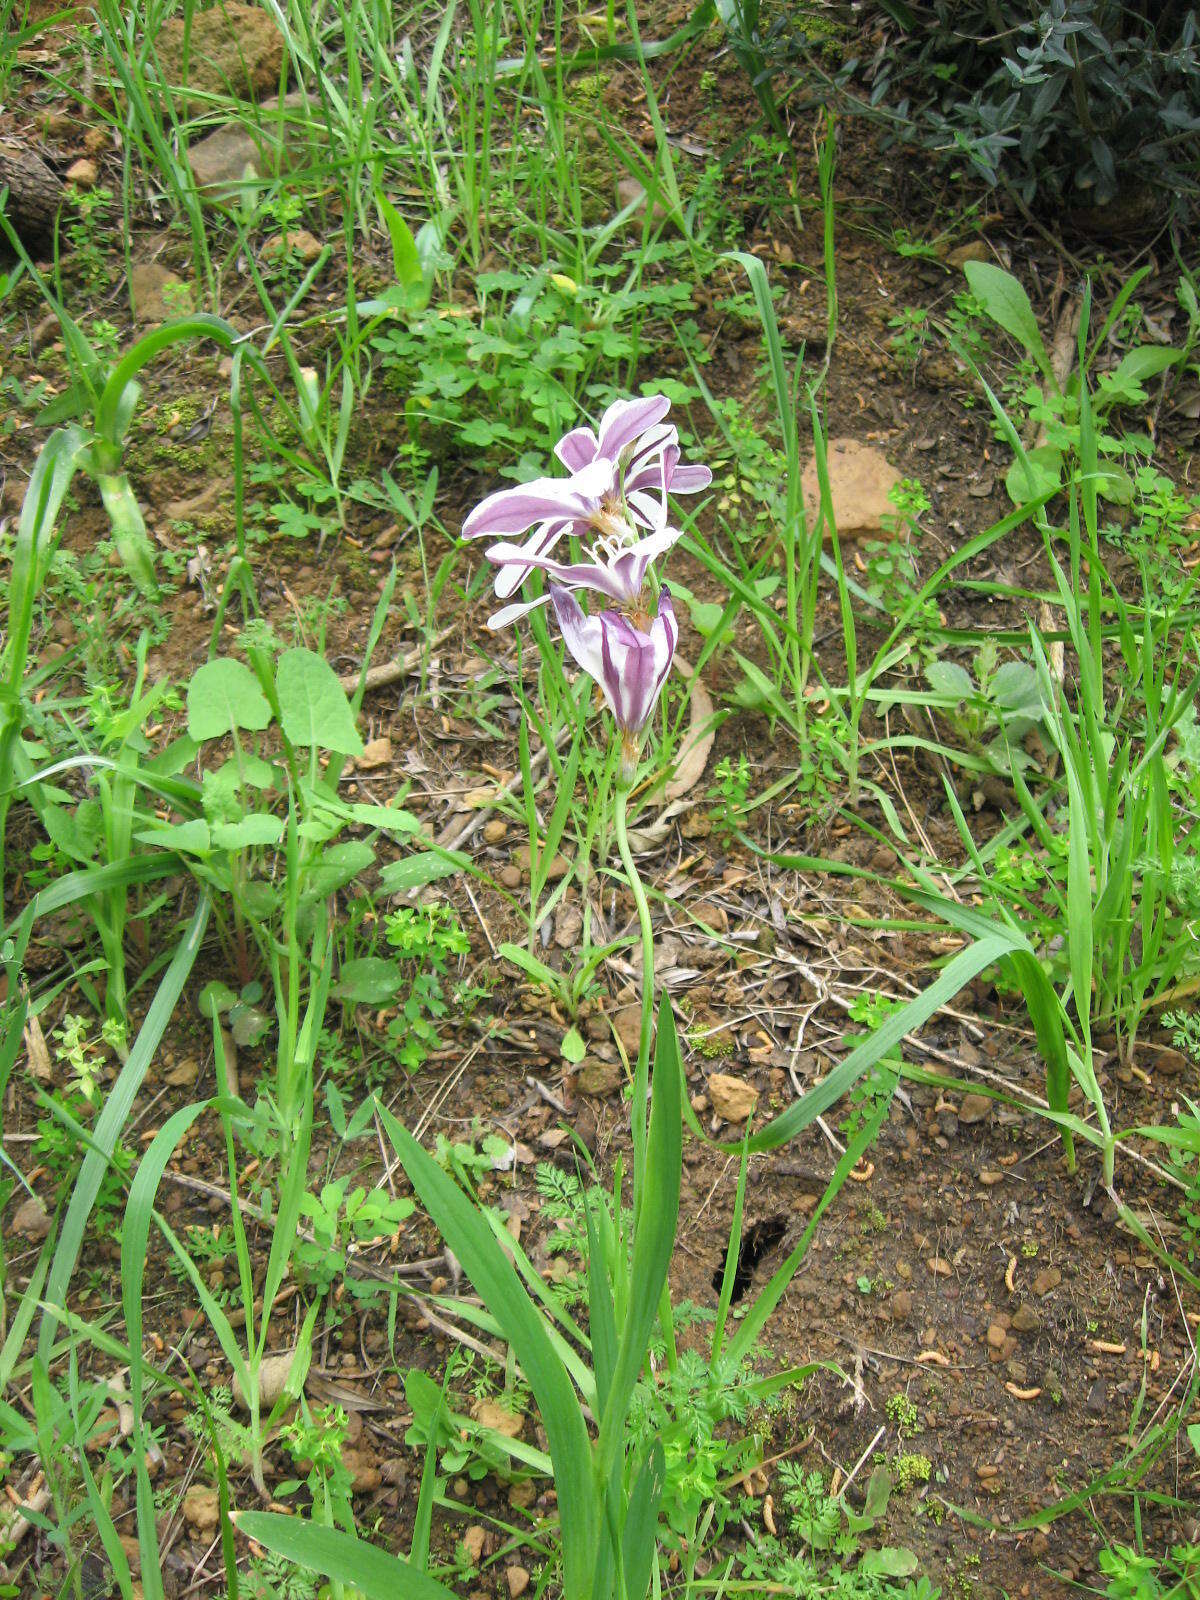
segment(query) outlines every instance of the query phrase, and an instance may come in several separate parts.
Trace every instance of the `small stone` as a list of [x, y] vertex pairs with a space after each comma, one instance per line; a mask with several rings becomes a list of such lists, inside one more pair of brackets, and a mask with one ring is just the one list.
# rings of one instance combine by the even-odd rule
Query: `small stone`
[[[898, 516], [889, 495], [901, 475], [877, 449], [854, 439], [844, 438], [830, 441], [826, 450], [830, 497], [834, 521], [839, 538], [852, 540], [872, 537], [883, 531], [885, 518]], [[802, 479], [802, 491], [807, 514], [813, 522], [819, 516], [821, 501], [815, 458], [805, 468]]]
[[618, 1063], [590, 1057], [581, 1067], [575, 1079], [576, 1086], [579, 1092], [590, 1097], [602, 1098], [614, 1093], [619, 1089], [623, 1081], [622, 1069]]
[[82, 189], [91, 189], [95, 187], [99, 178], [99, 172], [96, 162], [87, 157], [81, 157], [71, 164], [65, 175], [66, 182]]
[[44, 1240], [51, 1230], [51, 1219], [42, 1201], [34, 1195], [22, 1202], [13, 1216], [11, 1224], [13, 1231], [35, 1243]]
[[360, 1447], [344, 1445], [341, 1452], [342, 1463], [351, 1474], [351, 1487], [353, 1492], [370, 1492], [378, 1488], [382, 1481], [381, 1473], [372, 1453]]
[[1006, 1328], [997, 1322], [993, 1322], [988, 1327], [986, 1336], [989, 1347], [996, 1350], [1002, 1349], [1007, 1342], [1008, 1334]]
[[[259, 1368], [259, 1399], [260, 1411], [264, 1413], [270, 1409], [283, 1394], [294, 1364], [296, 1351], [290, 1350], [264, 1357]], [[236, 1373], [232, 1381], [232, 1390], [235, 1403], [244, 1410], [249, 1409]]]
[[958, 1120], [963, 1125], [973, 1125], [987, 1121], [991, 1115], [992, 1103], [989, 1097], [976, 1094], [967, 1094], [961, 1102], [958, 1113]]
[[493, 818], [486, 823], [483, 830], [483, 838], [486, 845], [498, 845], [507, 837], [508, 825], [502, 818]]
[[891, 1305], [891, 1312], [893, 1320], [899, 1323], [907, 1322], [911, 1316], [913, 1305], [913, 1298], [910, 1290], [900, 1289], [893, 1295]]
[[392, 743], [389, 736], [382, 736], [367, 741], [360, 756], [356, 760], [355, 764], [359, 770], [371, 770], [390, 765], [392, 758]]
[[515, 890], [520, 887], [522, 880], [522, 874], [519, 867], [509, 864], [502, 868], [498, 874], [499, 880], [504, 887]]
[[1107, 1392], [1104, 1380], [1098, 1377], [1092, 1384], [1086, 1398], [1085, 1405], [1088, 1412], [1094, 1415], [1103, 1415], [1107, 1408]]
[[1019, 1333], [1028, 1334], [1036, 1333], [1042, 1327], [1042, 1319], [1039, 1313], [1027, 1302], [1022, 1302], [1011, 1318], [1011, 1328]]
[[505, 1578], [511, 1600], [519, 1600], [520, 1596], [524, 1594], [530, 1582], [530, 1573], [521, 1566], [514, 1565], [505, 1569]]
[[[128, 280], [135, 316], [140, 326], [149, 327], [190, 312], [194, 307], [191, 288], [177, 275], [156, 261], [134, 263], [131, 268]], [[201, 494], [211, 495], [214, 487], [209, 484]], [[215, 486], [219, 493], [220, 483]]]
[[286, 231], [268, 238], [262, 246], [263, 257], [277, 259], [288, 256], [294, 256], [307, 265], [316, 260], [323, 248], [319, 240], [306, 228]]
[[463, 1546], [473, 1566], [478, 1564], [482, 1555], [487, 1532], [481, 1525], [471, 1525], [465, 1530], [462, 1540]]
[[520, 1415], [493, 1401], [486, 1399], [478, 1399], [471, 1408], [471, 1415], [480, 1425], [494, 1430], [511, 1439], [520, 1438], [523, 1428], [523, 1419]]
[[979, 1181], [985, 1187], [992, 1187], [1002, 1182], [1004, 1176], [1003, 1171], [983, 1169], [979, 1175]]
[[929, 1258], [927, 1264], [931, 1272], [937, 1276], [948, 1277], [952, 1275], [952, 1267], [944, 1258], [936, 1257]]
[[208, 1486], [193, 1484], [184, 1494], [182, 1502], [183, 1515], [188, 1523], [202, 1533], [216, 1529], [219, 1521], [219, 1500], [217, 1488]]
[[1045, 1267], [1036, 1274], [1032, 1283], [1032, 1290], [1039, 1298], [1043, 1298], [1060, 1284], [1062, 1276], [1061, 1271], [1054, 1267]]
[[944, 259], [949, 267], [961, 270], [968, 262], [989, 260], [991, 256], [983, 239], [974, 239], [949, 251]]
[[642, 1012], [641, 1005], [636, 1004], [620, 1007], [612, 1016], [612, 1027], [631, 1061], [636, 1058], [640, 1047]]
[[[569, 863], [563, 855], [557, 853], [549, 863], [548, 867], [542, 866], [540, 870], [544, 872], [549, 881], [556, 881], [562, 879], [569, 870]], [[515, 860], [518, 865], [526, 870], [530, 870], [531, 862], [531, 853], [528, 845], [520, 845], [515, 853]]]
[[184, 1058], [163, 1074], [161, 1080], [167, 1086], [177, 1088], [189, 1088], [197, 1081], [200, 1070], [200, 1061], [195, 1058]]
[[745, 1122], [754, 1110], [760, 1093], [755, 1087], [732, 1075], [715, 1073], [707, 1079], [706, 1087], [710, 1102], [716, 1115], [726, 1122], [737, 1124]]
[[1152, 1073], [1168, 1076], [1176, 1076], [1184, 1072], [1187, 1067], [1187, 1059], [1180, 1051], [1170, 1048], [1163, 1048], [1158, 1051], [1150, 1064]]

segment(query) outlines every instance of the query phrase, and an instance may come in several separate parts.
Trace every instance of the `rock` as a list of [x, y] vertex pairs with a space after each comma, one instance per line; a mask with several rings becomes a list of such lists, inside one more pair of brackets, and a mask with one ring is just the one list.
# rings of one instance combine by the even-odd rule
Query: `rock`
[[[556, 881], [562, 879], [569, 870], [569, 862], [560, 854], [556, 854], [547, 866], [542, 867], [549, 881]], [[528, 845], [521, 845], [515, 852], [515, 859], [518, 865], [527, 870], [531, 868], [531, 853]]]
[[[647, 193], [642, 184], [635, 178], [628, 176], [618, 181], [616, 188], [618, 207], [623, 210], [632, 205], [638, 207], [628, 225], [636, 223], [640, 226], [641, 220], [640, 212], [644, 211]], [[651, 211], [651, 221], [656, 224], [669, 220], [671, 214], [661, 201], [656, 200]]]
[[1060, 1269], [1052, 1267], [1047, 1267], [1040, 1270], [1033, 1279], [1032, 1290], [1038, 1297], [1043, 1298], [1060, 1284], [1062, 1276]]
[[520, 1415], [493, 1401], [486, 1399], [479, 1399], [471, 1406], [471, 1415], [480, 1425], [494, 1430], [511, 1439], [520, 1438], [523, 1428], [523, 1419]]
[[342, 1449], [341, 1456], [343, 1464], [351, 1474], [351, 1487], [353, 1492], [371, 1492], [380, 1486], [382, 1479], [380, 1471], [372, 1453], [360, 1447], [345, 1445]]
[[974, 239], [949, 251], [945, 258], [947, 266], [961, 270], [969, 261], [989, 261], [990, 253], [985, 242], [981, 239]]
[[726, 1122], [738, 1124], [745, 1122], [756, 1106], [760, 1094], [757, 1089], [743, 1080], [728, 1074], [714, 1073], [708, 1077], [706, 1087], [710, 1102], [716, 1115]]
[[505, 1578], [511, 1600], [519, 1600], [520, 1596], [524, 1594], [530, 1582], [530, 1573], [521, 1566], [514, 1565], [505, 1569]]
[[[827, 455], [830, 493], [835, 524], [839, 538], [852, 540], [874, 537], [883, 531], [883, 518], [896, 516], [896, 509], [889, 497], [889, 492], [900, 479], [900, 474], [877, 449], [853, 439], [830, 440]], [[815, 458], [807, 464], [802, 479], [802, 491], [807, 514], [814, 521], [821, 507]]]
[[891, 1305], [891, 1313], [893, 1320], [899, 1323], [907, 1322], [911, 1316], [913, 1305], [913, 1299], [911, 1291], [902, 1288], [893, 1295]]
[[197, 185], [206, 192], [205, 198], [219, 202], [237, 197], [249, 170], [259, 176], [278, 176], [293, 164], [307, 160], [314, 133], [319, 137], [321, 132], [309, 119], [304, 95], [297, 93], [287, 96], [279, 113], [274, 105], [263, 108], [260, 118], [252, 127], [230, 122], [189, 146], [188, 159]]
[[640, 1046], [642, 1012], [640, 1004], [622, 1006], [612, 1016], [612, 1027], [631, 1061], [636, 1059]]
[[576, 1087], [579, 1092], [590, 1097], [603, 1098], [618, 1091], [623, 1081], [623, 1073], [620, 1064], [593, 1057], [584, 1062], [575, 1078]]
[[197, 1081], [200, 1071], [200, 1061], [194, 1057], [185, 1057], [169, 1068], [161, 1074], [161, 1082], [169, 1087], [180, 1088], [189, 1088]]
[[993, 1103], [989, 1097], [977, 1094], [966, 1094], [963, 1099], [958, 1110], [958, 1122], [963, 1125], [974, 1125], [987, 1121], [990, 1117]]
[[148, 327], [187, 314], [194, 308], [191, 289], [179, 276], [157, 262], [142, 262], [133, 264], [129, 277], [129, 283], [135, 316], [140, 327]]
[[1090, 1387], [1086, 1398], [1085, 1405], [1088, 1412], [1094, 1415], [1103, 1415], [1107, 1408], [1107, 1392], [1105, 1383], [1102, 1378], [1097, 1377]]
[[1030, 1305], [1026, 1302], [1022, 1302], [1012, 1317], [1010, 1325], [1013, 1330], [1020, 1333], [1029, 1334], [1036, 1333], [1042, 1327], [1042, 1320], [1040, 1314]]
[[211, 109], [210, 95], [256, 102], [279, 89], [284, 59], [284, 40], [265, 6], [226, 0], [221, 4], [193, 14], [184, 62], [185, 24], [182, 17], [165, 21], [154, 39], [158, 73], [167, 88], [193, 90], [174, 95], [177, 116], [193, 116]]
[[201, 1533], [210, 1532], [216, 1529], [219, 1521], [219, 1501], [217, 1488], [204, 1485], [194, 1484], [188, 1488], [183, 1497], [182, 1508], [186, 1521]]
[[52, 1222], [42, 1201], [34, 1196], [30, 1196], [18, 1207], [12, 1219], [11, 1226], [13, 1231], [35, 1243], [40, 1242], [46, 1238], [51, 1230]]
[[988, 1327], [986, 1336], [989, 1347], [995, 1350], [1001, 1350], [1007, 1342], [1008, 1336], [1007, 1329], [1001, 1324], [993, 1321]]
[[276, 259], [292, 255], [307, 265], [316, 260], [323, 248], [319, 240], [307, 229], [296, 229], [274, 235], [265, 241], [262, 247], [262, 256], [269, 258]]
[[520, 868], [515, 865], [510, 864], [503, 867], [498, 874], [499, 880], [507, 889], [514, 890], [520, 887], [522, 880], [522, 874]]
[[481, 1525], [470, 1525], [465, 1531], [461, 1542], [472, 1564], [477, 1566], [482, 1556], [486, 1535], [485, 1529]]
[[392, 760], [392, 745], [390, 737], [382, 736], [366, 742], [361, 755], [356, 759], [355, 766], [361, 770], [373, 770], [390, 764]]
[[485, 843], [493, 846], [503, 842], [508, 832], [508, 823], [500, 818], [493, 818], [486, 823], [483, 830], [483, 838]]
[[[276, 1402], [284, 1392], [294, 1364], [296, 1352], [292, 1350], [264, 1357], [259, 1368], [259, 1395], [260, 1413], [265, 1414]], [[249, 1410], [236, 1373], [232, 1382], [232, 1392], [236, 1404], [244, 1410]]]
[[99, 172], [96, 162], [86, 157], [81, 157], [71, 164], [65, 174], [65, 181], [81, 189], [93, 189], [99, 180]]
[[1187, 1059], [1180, 1051], [1168, 1047], [1159, 1049], [1149, 1064], [1152, 1072], [1166, 1076], [1177, 1076], [1184, 1072], [1188, 1064]]

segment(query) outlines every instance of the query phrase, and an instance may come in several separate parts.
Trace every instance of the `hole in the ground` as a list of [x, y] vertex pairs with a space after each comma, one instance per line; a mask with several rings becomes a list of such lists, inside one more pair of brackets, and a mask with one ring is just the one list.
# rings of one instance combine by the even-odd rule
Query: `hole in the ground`
[[[734, 1276], [732, 1303], [737, 1304], [749, 1288], [757, 1265], [782, 1240], [787, 1228], [787, 1217], [781, 1213], [751, 1223], [743, 1232]], [[724, 1270], [724, 1262], [713, 1274], [713, 1289], [720, 1294]]]

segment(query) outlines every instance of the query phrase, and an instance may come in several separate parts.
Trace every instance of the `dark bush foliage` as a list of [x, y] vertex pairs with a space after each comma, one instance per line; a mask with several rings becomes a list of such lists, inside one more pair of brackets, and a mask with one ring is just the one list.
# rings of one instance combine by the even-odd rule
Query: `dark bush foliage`
[[1123, 5], [1114, 0], [1052, 0], [1040, 5], [1011, 0], [935, 0], [925, 5], [911, 3], [883, 7], [898, 27], [870, 68], [871, 99], [912, 120], [914, 135], [935, 152], [965, 156], [990, 183], [1009, 183], [1027, 204], [1037, 196], [1103, 204], [1146, 184], [1195, 191], [1200, 160], [1200, 29], [1195, 5], [1159, 0]]
[[1021, 200], [1096, 206], [1152, 187], [1190, 195], [1200, 192], [1200, 7], [1192, 0], [867, 0], [818, 6], [803, 0], [717, 0], [736, 55], [749, 72], [760, 96], [790, 79], [780, 99], [795, 106], [812, 94], [876, 114], [896, 141], [913, 142], [949, 162], [966, 162], [990, 184], [1009, 187]]

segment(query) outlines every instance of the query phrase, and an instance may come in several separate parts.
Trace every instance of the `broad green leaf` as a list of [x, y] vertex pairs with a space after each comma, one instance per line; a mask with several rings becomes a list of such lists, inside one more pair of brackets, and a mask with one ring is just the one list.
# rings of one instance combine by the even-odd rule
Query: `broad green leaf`
[[364, 840], [346, 840], [338, 843], [326, 845], [314, 866], [310, 868], [304, 886], [305, 898], [324, 899], [349, 883], [375, 863], [375, 850]]
[[45, 1310], [39, 1333], [38, 1354], [45, 1363], [49, 1359], [54, 1339], [54, 1316], [58, 1308], [65, 1308], [67, 1292], [83, 1241], [86, 1225], [119, 1137], [125, 1127], [135, 1099], [173, 1013], [203, 941], [211, 909], [207, 896], [202, 895], [154, 996], [130, 1053], [108, 1094], [92, 1132], [92, 1142], [74, 1184], [45, 1291]]
[[564, 1591], [569, 1594], [584, 1594], [600, 1535], [598, 1502], [593, 1473], [591, 1442], [576, 1393], [542, 1319], [488, 1225], [461, 1189], [450, 1179], [386, 1107], [379, 1106], [379, 1116], [422, 1205], [502, 1330], [532, 1391], [540, 1413], [553, 1463], [564, 1541]]
[[470, 865], [470, 858], [461, 853], [430, 850], [416, 853], [385, 865], [380, 872], [381, 885], [388, 894], [420, 887], [437, 880], [454, 875]]
[[1052, 445], [1040, 445], [1028, 451], [1024, 462], [1018, 459], [1011, 464], [1005, 478], [1006, 489], [1015, 506], [1025, 506], [1050, 496], [1061, 485], [1063, 469], [1063, 456], [1061, 450]]
[[268, 1512], [248, 1512], [237, 1515], [236, 1526], [246, 1537], [303, 1568], [355, 1589], [365, 1600], [453, 1600], [454, 1593], [396, 1555], [390, 1555], [341, 1530], [314, 1523], [309, 1519]]
[[405, 291], [405, 304], [414, 311], [422, 311], [429, 301], [429, 289], [415, 239], [405, 218], [382, 192], [377, 191], [376, 201], [388, 231], [392, 249], [393, 267], [397, 281]]
[[659, 1006], [645, 1172], [645, 1193], [635, 1227], [630, 1294], [608, 1400], [601, 1419], [599, 1475], [604, 1482], [619, 1457], [630, 1398], [642, 1368], [667, 1277], [677, 1230], [682, 1158], [681, 1090], [682, 1072], [675, 1027], [669, 1000], [664, 994]]
[[266, 813], [251, 813], [236, 822], [214, 824], [211, 829], [213, 845], [219, 849], [233, 851], [277, 844], [282, 837], [284, 826], [282, 818]]
[[330, 751], [349, 756], [361, 755], [363, 748], [348, 698], [332, 669], [323, 657], [307, 649], [295, 648], [280, 656], [276, 671], [276, 689], [280, 706], [283, 732], [294, 745]]
[[212, 847], [208, 824], [200, 817], [178, 824], [146, 828], [135, 832], [132, 837], [139, 842], [192, 855], [209, 855]]
[[927, 667], [925, 675], [930, 686], [939, 694], [953, 697], [960, 700], [971, 698], [974, 693], [974, 685], [968, 672], [959, 664], [941, 660], [935, 660]]
[[402, 980], [398, 963], [381, 957], [366, 956], [352, 959], [343, 963], [338, 978], [332, 985], [330, 991], [331, 997], [345, 1003], [382, 1004], [392, 998]]
[[189, 736], [196, 741], [222, 737], [238, 728], [256, 731], [265, 728], [271, 720], [270, 707], [251, 669], [238, 659], [224, 657], [209, 662], [198, 668], [187, 688], [187, 715]]
[[1037, 363], [1044, 377], [1052, 380], [1052, 370], [1040, 331], [1027, 293], [1015, 277], [992, 262], [966, 262], [964, 269], [971, 291], [980, 302], [987, 315], [1014, 338]]
[[1182, 352], [1173, 348], [1154, 345], [1143, 345], [1127, 352], [1113, 371], [1103, 376], [1100, 383], [1118, 392], [1141, 388], [1146, 379], [1157, 375], [1179, 362]]
[[498, 954], [518, 967], [535, 982], [552, 988], [558, 983], [558, 975], [524, 948], [505, 941], [498, 947]]

